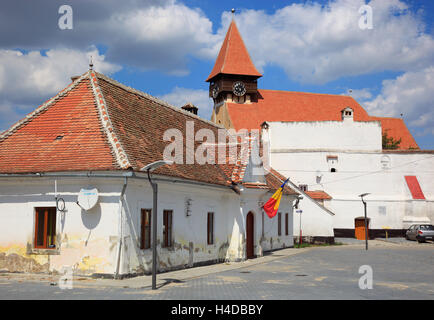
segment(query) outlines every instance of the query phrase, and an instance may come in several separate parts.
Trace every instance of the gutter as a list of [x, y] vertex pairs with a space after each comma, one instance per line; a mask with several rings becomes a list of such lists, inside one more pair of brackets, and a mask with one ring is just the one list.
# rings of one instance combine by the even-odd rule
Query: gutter
[[119, 238], [118, 247], [117, 260], [116, 269], [114, 277], [116, 279], [120, 278], [119, 277], [120, 264], [122, 248], [123, 230], [123, 213], [122, 215], [123, 209], [123, 199], [127, 186], [128, 181], [128, 177], [125, 177], [125, 178], [121, 193], [120, 192], [119, 203]]
[[[89, 171], [85, 173], [36, 173], [14, 174], [0, 174], [0, 178], [29, 178], [27, 177], [36, 178], [114, 178], [112, 179], [121, 178], [127, 178], [143, 180], [148, 180], [147, 176], [138, 176], [132, 171], [127, 172], [122, 174], [100, 174]], [[155, 177], [152, 181], [162, 182], [175, 183], [205, 186], [223, 189], [230, 189], [237, 193], [235, 185], [229, 185], [227, 186], [194, 181], [190, 180], [172, 179], [161, 178]]]

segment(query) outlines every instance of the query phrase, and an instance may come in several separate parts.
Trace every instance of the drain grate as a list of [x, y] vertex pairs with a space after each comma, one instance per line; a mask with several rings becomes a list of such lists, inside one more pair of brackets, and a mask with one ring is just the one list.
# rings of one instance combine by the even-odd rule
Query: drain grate
[[304, 277], [309, 275], [302, 274], [298, 274], [295, 276], [302, 277]]
[[249, 271], [242, 271], [239, 273], [252, 273]]

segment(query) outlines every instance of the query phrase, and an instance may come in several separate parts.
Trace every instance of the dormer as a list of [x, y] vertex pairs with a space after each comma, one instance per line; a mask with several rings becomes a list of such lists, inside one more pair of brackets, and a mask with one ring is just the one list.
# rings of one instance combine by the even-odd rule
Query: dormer
[[344, 121], [349, 120], [353, 121], [354, 111], [352, 108], [348, 107], [347, 107], [341, 111], [342, 116], [342, 120]]

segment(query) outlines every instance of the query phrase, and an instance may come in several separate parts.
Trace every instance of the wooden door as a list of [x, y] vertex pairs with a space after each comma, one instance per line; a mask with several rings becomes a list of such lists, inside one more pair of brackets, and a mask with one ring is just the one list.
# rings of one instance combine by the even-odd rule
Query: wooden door
[[247, 259], [255, 258], [254, 257], [254, 216], [252, 212], [249, 212], [246, 219], [246, 251]]
[[[356, 218], [355, 221], [355, 238], [359, 240], [365, 240], [365, 222], [364, 218]], [[369, 232], [369, 218], [367, 222], [368, 230]], [[369, 233], [368, 236], [369, 238]]]

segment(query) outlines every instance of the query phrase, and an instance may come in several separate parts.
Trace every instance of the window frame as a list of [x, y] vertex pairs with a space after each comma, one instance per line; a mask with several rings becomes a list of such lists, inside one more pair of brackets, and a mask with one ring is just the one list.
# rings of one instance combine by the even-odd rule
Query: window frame
[[[57, 207], [34, 207], [34, 239], [33, 248], [37, 250], [49, 250], [53, 251], [58, 249], [57, 242]], [[41, 213], [44, 215], [43, 220], [43, 228], [42, 233], [43, 244], [41, 245], [39, 244], [40, 232], [39, 227], [41, 222], [39, 218]], [[49, 239], [51, 236], [51, 240]]]
[[281, 230], [282, 231], [281, 225], [282, 226], [281, 212], [278, 212], [278, 236], [281, 236], [282, 234]]
[[163, 238], [162, 247], [165, 248], [171, 248], [173, 245], [173, 210], [168, 209], [166, 210], [167, 209], [163, 210]]
[[285, 213], [285, 236], [288, 236], [289, 234], [289, 213]]
[[207, 244], [210, 245], [214, 245], [214, 212], [208, 212], [207, 215]]
[[[152, 222], [152, 209], [148, 208], [142, 208], [140, 212], [141, 217], [140, 242], [140, 249], [145, 250], [149, 249], [151, 248], [151, 244]], [[147, 216], [148, 214], [148, 220], [144, 219], [146, 214]], [[147, 220], [148, 224], [145, 224]]]

